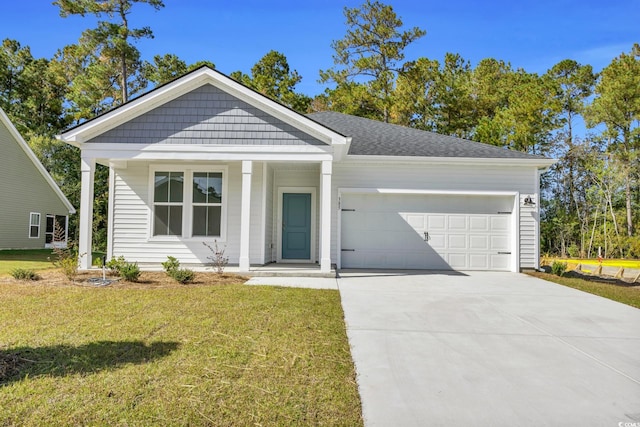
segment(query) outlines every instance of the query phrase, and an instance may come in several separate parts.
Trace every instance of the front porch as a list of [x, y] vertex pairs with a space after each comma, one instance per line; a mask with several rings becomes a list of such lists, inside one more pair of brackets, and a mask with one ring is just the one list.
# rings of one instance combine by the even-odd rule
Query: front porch
[[[212, 254], [202, 243], [213, 245], [214, 241], [226, 249], [230, 264], [226, 271], [253, 276], [288, 276], [335, 277], [335, 270], [331, 264], [331, 239], [332, 195], [331, 186], [332, 164], [330, 160], [307, 160], [302, 162], [237, 160], [217, 161], [186, 161], [167, 163], [159, 159], [118, 161], [83, 157], [83, 180], [80, 215], [80, 259], [82, 271], [90, 268], [88, 257], [84, 256], [92, 246], [91, 225], [93, 212], [93, 180], [96, 163], [106, 164], [110, 168], [107, 258], [123, 256], [128, 262], [136, 262], [145, 270], [160, 270], [167, 256], [176, 256], [184, 267], [204, 272]], [[189, 200], [200, 171], [216, 169], [215, 174], [220, 182], [220, 235], [208, 237], [195, 236], [196, 203]], [[158, 216], [153, 213], [158, 204], [153, 194], [166, 190], [166, 175], [173, 170], [181, 170], [178, 182], [184, 196], [181, 205], [182, 225], [178, 235], [156, 235]], [[298, 252], [286, 243], [296, 240], [301, 232], [293, 221], [308, 214], [308, 226], [303, 231], [307, 244], [307, 252]], [[299, 196], [308, 196], [308, 207], [306, 211], [287, 210], [287, 202]]]

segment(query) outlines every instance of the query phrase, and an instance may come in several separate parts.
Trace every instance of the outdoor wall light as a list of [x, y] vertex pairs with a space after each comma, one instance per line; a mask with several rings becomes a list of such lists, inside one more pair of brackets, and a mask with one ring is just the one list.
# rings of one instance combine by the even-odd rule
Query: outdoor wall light
[[535, 203], [530, 195], [529, 195], [525, 197], [524, 201], [524, 205], [527, 206], [535, 206]]

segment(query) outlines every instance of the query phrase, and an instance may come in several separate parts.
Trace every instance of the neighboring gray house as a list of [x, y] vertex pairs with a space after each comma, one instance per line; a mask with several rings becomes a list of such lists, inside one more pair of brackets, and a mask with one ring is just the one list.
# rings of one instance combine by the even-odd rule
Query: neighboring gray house
[[[243, 271], [272, 262], [317, 264], [323, 274], [333, 268], [437, 269], [514, 271], [539, 267], [539, 174], [555, 162], [549, 159], [456, 138], [331, 112], [302, 115], [269, 99], [211, 68], [203, 67], [65, 132], [58, 138], [81, 149], [82, 182], [79, 253], [90, 253], [94, 176], [96, 162], [109, 167], [108, 256], [124, 256], [127, 260], [158, 265], [170, 255], [191, 266], [206, 263], [208, 252], [201, 242], [218, 242], [226, 247], [230, 262]], [[81, 257], [81, 268], [90, 268], [89, 257]]]
[[[66, 247], [67, 241], [68, 214], [76, 213], [74, 209], [11, 122], [4, 111], [0, 108], [0, 249], [34, 249], [58, 246]], [[56, 220], [64, 228], [63, 233], [59, 233], [59, 239], [54, 238], [54, 224]]]

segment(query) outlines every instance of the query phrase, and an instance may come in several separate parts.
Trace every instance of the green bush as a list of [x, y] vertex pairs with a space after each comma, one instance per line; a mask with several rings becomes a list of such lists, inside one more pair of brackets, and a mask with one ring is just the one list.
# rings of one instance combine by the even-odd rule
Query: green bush
[[124, 257], [125, 256], [120, 256], [117, 258], [114, 257], [104, 265], [114, 274], [120, 275], [121, 270], [127, 263]]
[[119, 272], [120, 276], [126, 280], [132, 282], [137, 282], [138, 279], [141, 273], [137, 263], [128, 263], [124, 262], [126, 263], [120, 267]]
[[179, 261], [174, 257], [168, 255], [168, 261], [161, 263], [167, 275], [182, 284], [191, 283], [195, 277], [195, 273], [189, 269], [181, 269]]
[[30, 269], [17, 268], [13, 270], [9, 273], [13, 276], [12, 277], [18, 280], [28, 280], [35, 281], [40, 279], [40, 276], [35, 273], [36, 272]]
[[554, 261], [551, 267], [551, 272], [555, 275], [559, 276], [563, 276], [567, 268], [567, 264], [566, 262]]
[[580, 257], [580, 251], [577, 245], [573, 244], [571, 244], [567, 249], [567, 251], [570, 257], [572, 258], [576, 258]]
[[172, 278], [178, 282], [182, 284], [186, 284], [190, 283], [194, 280], [195, 276], [195, 272], [189, 269], [176, 269], [171, 275]]
[[75, 256], [71, 255], [68, 257], [64, 257], [59, 259], [54, 265], [61, 269], [63, 273], [69, 280], [73, 280], [77, 276], [78, 268], [78, 260]]
[[171, 277], [171, 273], [179, 269], [180, 265], [179, 261], [174, 257], [170, 256], [167, 256], [168, 260], [167, 261], [162, 263], [162, 265], [166, 273]]

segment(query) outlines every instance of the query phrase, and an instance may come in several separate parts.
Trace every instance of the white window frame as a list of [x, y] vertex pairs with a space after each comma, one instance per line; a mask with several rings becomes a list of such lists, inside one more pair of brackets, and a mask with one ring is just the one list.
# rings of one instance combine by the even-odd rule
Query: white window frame
[[[151, 227], [150, 232], [151, 237], [155, 239], [158, 238], [162, 239], [167, 238], [171, 239], [182, 238], [184, 234], [185, 199], [185, 184], [187, 181], [187, 177], [185, 172], [181, 170], [167, 169], [159, 169], [153, 171], [150, 175], [152, 186], [150, 192], [151, 215], [150, 219]], [[165, 202], [155, 202], [155, 176], [156, 172], [179, 173], [183, 173], [183, 187], [182, 202], [173, 202], [169, 201]], [[182, 226], [181, 228], [182, 234], [178, 236], [172, 235], [154, 235], [155, 206], [170, 206], [168, 207], [178, 206], [182, 207]]]
[[[40, 237], [41, 221], [41, 214], [38, 212], [30, 212], [29, 216], [28, 237], [31, 239], [39, 239]], [[37, 236], [32, 236], [31, 233], [31, 228], [37, 226]], [[32, 224], [34, 216], [37, 216], [37, 224], [38, 225]]]
[[[170, 165], [159, 164], [150, 166], [149, 175], [149, 191], [148, 240], [153, 241], [205, 241], [212, 242], [215, 240], [224, 244], [227, 240], [227, 210], [229, 202], [228, 183], [229, 177], [227, 165], [186, 165], [178, 167], [174, 164]], [[153, 236], [155, 215], [154, 214], [154, 199], [155, 183], [154, 181], [156, 172], [182, 172], [184, 177], [183, 197], [182, 232], [182, 236], [171, 236], [167, 235]], [[193, 193], [192, 186], [194, 173], [206, 173], [222, 173], [222, 192], [220, 236], [193, 236], [193, 206], [204, 206], [205, 204], [193, 203]], [[208, 206], [214, 206], [217, 204], [206, 204]]]

